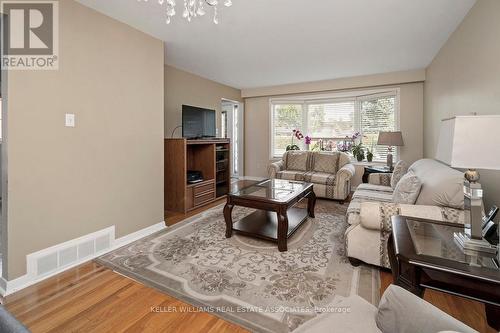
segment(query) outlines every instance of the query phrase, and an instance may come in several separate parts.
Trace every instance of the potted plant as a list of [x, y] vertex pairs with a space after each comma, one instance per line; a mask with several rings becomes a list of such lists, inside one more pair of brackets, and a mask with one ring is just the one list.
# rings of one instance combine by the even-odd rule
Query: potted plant
[[368, 162], [372, 162], [373, 160], [374, 155], [373, 154], [373, 148], [369, 149], [367, 147], [367, 151], [366, 156]]
[[363, 161], [365, 157], [365, 153], [364, 148], [362, 143], [361, 142], [353, 146], [352, 149], [353, 156], [357, 159], [358, 163], [359, 162]]
[[303, 134], [298, 129], [294, 129], [292, 133], [291, 140], [291, 144], [286, 147], [286, 151], [295, 150], [300, 150], [300, 147], [296, 144], [294, 142], [294, 138], [296, 138], [300, 141], [303, 137], [304, 138]]

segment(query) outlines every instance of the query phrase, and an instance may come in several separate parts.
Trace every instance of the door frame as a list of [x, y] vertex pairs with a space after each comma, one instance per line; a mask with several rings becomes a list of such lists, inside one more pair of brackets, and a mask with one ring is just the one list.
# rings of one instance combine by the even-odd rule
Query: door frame
[[[244, 176], [244, 118], [245, 120], [244, 111], [244, 103], [242, 102], [224, 98], [221, 99], [221, 104], [226, 103], [230, 103], [238, 106], [237, 111], [238, 118], [236, 120], [238, 125], [237, 130], [238, 128], [237, 138], [236, 142], [238, 146], [235, 146], [234, 134], [234, 129], [235, 123], [233, 118], [235, 113], [227, 114], [228, 126], [227, 132], [231, 139], [231, 178], [240, 178]], [[234, 172], [234, 167], [233, 162], [235, 149], [237, 149], [238, 154], [238, 158], [237, 173]]]

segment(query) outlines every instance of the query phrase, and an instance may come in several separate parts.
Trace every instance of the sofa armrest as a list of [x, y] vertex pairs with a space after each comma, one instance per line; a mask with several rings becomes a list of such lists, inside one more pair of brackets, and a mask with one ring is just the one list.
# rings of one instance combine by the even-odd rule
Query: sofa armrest
[[283, 171], [284, 167], [284, 163], [281, 159], [280, 161], [272, 163], [270, 165], [268, 169], [268, 172], [269, 178], [273, 179], [276, 178], [276, 174], [280, 171]]
[[469, 333], [478, 332], [471, 328], [422, 299], [402, 288], [391, 284], [385, 292], [381, 300], [376, 316], [376, 323], [378, 328], [383, 332], [403, 332], [408, 333], [431, 332], [453, 331], [454, 332]]
[[391, 217], [395, 215], [400, 215], [411, 218], [419, 218], [440, 221], [462, 225], [464, 224], [464, 211], [447, 207], [419, 205], [399, 204], [389, 202], [385, 203], [379, 202], [362, 202], [360, 205], [360, 215], [359, 217], [361, 225], [365, 228], [373, 230], [390, 231], [392, 230]]
[[369, 175], [368, 182], [369, 184], [376, 185], [390, 186], [391, 183], [392, 173], [373, 173]]
[[344, 182], [348, 181], [354, 176], [355, 172], [355, 168], [353, 164], [347, 163], [349, 164], [345, 164], [342, 168], [341, 167], [338, 171], [336, 176], [338, 181], [344, 181]]

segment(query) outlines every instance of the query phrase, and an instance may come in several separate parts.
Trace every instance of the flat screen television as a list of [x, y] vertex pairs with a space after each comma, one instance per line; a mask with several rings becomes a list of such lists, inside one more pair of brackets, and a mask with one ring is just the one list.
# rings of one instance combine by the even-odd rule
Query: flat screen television
[[206, 109], [187, 105], [182, 105], [182, 137], [191, 139], [198, 138], [212, 138], [216, 136], [216, 114], [215, 110]]

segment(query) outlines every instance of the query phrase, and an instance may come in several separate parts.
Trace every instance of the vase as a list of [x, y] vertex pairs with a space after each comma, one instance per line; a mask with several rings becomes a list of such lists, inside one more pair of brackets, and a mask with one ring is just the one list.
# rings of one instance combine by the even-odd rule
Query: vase
[[361, 155], [357, 155], [356, 157], [358, 162], [362, 162], [364, 158], [365, 157]]

